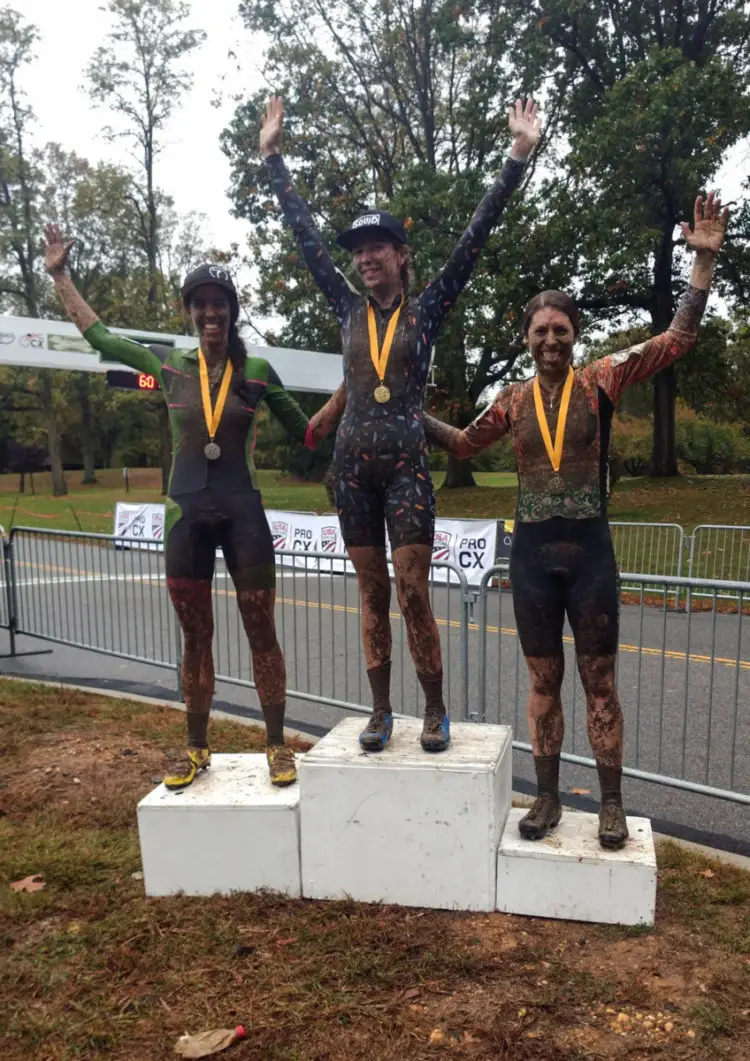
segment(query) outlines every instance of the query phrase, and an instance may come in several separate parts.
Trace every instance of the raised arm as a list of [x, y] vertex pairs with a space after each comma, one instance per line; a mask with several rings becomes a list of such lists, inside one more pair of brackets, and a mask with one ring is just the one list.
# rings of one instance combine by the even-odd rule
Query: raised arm
[[337, 390], [332, 396], [310, 420], [310, 430], [312, 438], [316, 444], [329, 435], [337, 426], [346, 406], [346, 385], [343, 381]]
[[705, 201], [699, 196], [695, 201], [693, 230], [685, 221], [681, 225], [687, 244], [695, 251], [690, 281], [678, 304], [674, 317], [667, 331], [633, 347], [595, 361], [583, 371], [591, 374], [615, 405], [626, 387], [643, 381], [667, 367], [690, 350], [696, 341], [699, 327], [706, 306], [716, 258], [724, 238], [729, 215], [727, 207], [722, 212], [720, 198], [711, 193]]
[[332, 307], [341, 326], [351, 304], [352, 290], [343, 276], [336, 267], [316, 227], [308, 206], [297, 192], [280, 153], [280, 146], [283, 127], [283, 104], [280, 97], [271, 97], [263, 121], [260, 137], [260, 149], [268, 170], [273, 188], [288, 224], [298, 240], [305, 261], [315, 281]]
[[508, 119], [513, 141], [510, 153], [500, 173], [479, 204], [469, 224], [443, 268], [426, 290], [422, 298], [423, 313], [432, 327], [434, 337], [440, 325], [470, 277], [480, 252], [486, 243], [493, 228], [498, 222], [512, 193], [520, 182], [524, 167], [539, 139], [541, 126], [537, 105], [528, 99], [524, 104], [520, 99], [508, 111]]
[[425, 434], [428, 444], [442, 448], [460, 460], [468, 459], [497, 441], [507, 433], [510, 427], [509, 414], [509, 403], [515, 385], [510, 385], [501, 392], [490, 406], [486, 409], [466, 428], [462, 430], [453, 427], [427, 414], [424, 417]]
[[128, 338], [111, 333], [80, 294], [65, 269], [69, 254], [74, 244], [74, 240], [63, 241], [59, 227], [49, 223], [44, 229], [45, 243], [45, 268], [53, 280], [57, 294], [68, 316], [92, 347], [100, 352], [108, 359], [126, 364], [140, 372], [153, 375], [161, 382], [162, 360], [147, 347]]

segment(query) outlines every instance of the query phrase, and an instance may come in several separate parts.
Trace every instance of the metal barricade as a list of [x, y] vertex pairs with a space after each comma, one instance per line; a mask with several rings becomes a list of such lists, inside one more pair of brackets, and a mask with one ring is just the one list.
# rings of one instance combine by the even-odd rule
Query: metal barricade
[[[11, 654], [15, 656], [15, 635], [24, 635], [144, 663], [173, 667], [180, 673], [181, 637], [176, 617], [167, 596], [162, 542], [118, 538], [106, 535], [69, 531], [53, 532], [31, 528], [14, 528], [9, 538], [8, 559], [10, 598]], [[369, 712], [369, 691], [360, 634], [361, 612], [357, 583], [345, 556], [324, 553], [277, 552], [278, 591], [276, 605], [277, 632], [286, 661], [288, 696], [354, 711]], [[466, 578], [463, 572], [444, 562], [432, 566], [430, 591], [442, 642], [447, 707], [461, 717], [466, 717], [468, 697]], [[223, 558], [218, 555], [213, 586], [214, 620], [214, 655], [217, 680], [254, 687], [251, 657], [235, 598], [235, 591]], [[393, 703], [399, 714], [419, 714], [421, 698], [400, 612], [392, 607], [393, 654]]]
[[652, 575], [681, 577], [683, 571], [683, 560], [685, 536], [681, 525], [670, 523], [647, 523], [610, 521], [610, 526], [617, 563], [620, 571]]
[[[741, 753], [750, 740], [750, 617], [745, 614], [750, 606], [750, 582], [714, 583], [704, 580], [625, 573], [622, 581], [637, 588], [638, 602], [621, 606], [617, 680], [626, 704], [625, 773], [634, 778], [738, 803], [750, 804], [750, 757]], [[529, 690], [527, 669], [520, 650], [509, 593], [496, 590], [491, 583], [508, 580], [507, 567], [499, 566], [486, 573], [480, 592], [478, 626], [479, 643], [477, 658], [479, 721], [511, 725], [517, 735], [528, 731], [523, 709]], [[567, 628], [564, 645], [566, 675], [561, 695], [566, 707], [566, 732], [563, 759], [592, 767], [586, 730], [586, 705], [576, 668], [572, 635]], [[677, 592], [687, 601], [685, 614], [677, 614], [670, 608], [670, 600]], [[720, 594], [731, 590], [737, 601], [728, 612], [720, 610]], [[699, 594], [712, 597], [712, 607], [694, 611], [693, 598]], [[529, 743], [517, 740], [513, 747], [530, 752]]]
[[[357, 581], [345, 556], [323, 552], [301, 552], [278, 550], [276, 617], [277, 634], [286, 663], [288, 696], [350, 711], [369, 713], [370, 694], [361, 639], [361, 609]], [[442, 645], [446, 704], [454, 716], [465, 718], [468, 710], [466, 592], [467, 581], [463, 572], [449, 564], [436, 562], [431, 567], [430, 594]], [[219, 568], [214, 582], [215, 652], [217, 679], [240, 685], [254, 686], [250, 653], [237, 609], [228, 599], [235, 596], [226, 572]], [[396, 713], [415, 716], [421, 712], [421, 694], [409, 652], [404, 622], [394, 600], [390, 612], [393, 642], [392, 659], [392, 700]], [[449, 579], [442, 581], [444, 571]]]
[[10, 623], [10, 555], [4, 527], [0, 524], [0, 629], [9, 629]]
[[164, 559], [158, 542], [143, 542], [144, 548], [130, 548], [132, 541], [107, 535], [69, 531], [47, 531], [24, 527], [12, 529], [9, 540], [12, 578], [12, 619], [15, 633], [146, 663], [175, 666], [179, 657], [174, 615], [165, 591]]
[[[691, 541], [689, 568], [689, 577], [720, 581], [727, 580], [743, 582], [750, 581], [750, 526], [700, 525], [695, 527]], [[727, 586], [722, 589], [722, 596], [730, 595]]]

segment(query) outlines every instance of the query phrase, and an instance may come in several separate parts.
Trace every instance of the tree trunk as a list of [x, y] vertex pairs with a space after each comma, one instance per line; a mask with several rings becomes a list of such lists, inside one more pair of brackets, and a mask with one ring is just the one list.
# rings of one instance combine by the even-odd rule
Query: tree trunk
[[653, 381], [654, 409], [654, 421], [652, 455], [652, 475], [656, 477], [670, 477], [678, 475], [676, 452], [675, 420], [676, 383], [674, 366], [670, 366], [656, 375]]
[[25, 494], [25, 472], [21, 471], [19, 474], [19, 483], [18, 494]]
[[167, 494], [170, 470], [171, 466], [171, 435], [168, 412], [165, 401], [159, 400], [159, 415], [161, 454], [162, 487], [161, 492], [164, 496]]
[[473, 487], [477, 485], [473, 474], [471, 460], [459, 460], [449, 453], [447, 464], [447, 469], [445, 479], [442, 485], [442, 489], [451, 489]]
[[46, 423], [49, 456], [51, 469], [53, 492], [53, 496], [62, 496], [68, 494], [60, 452], [60, 441], [56, 413], [53, 400], [52, 381], [52, 370], [42, 370], [39, 374], [39, 393], [40, 403]]
[[97, 483], [95, 471], [94, 442], [90, 402], [90, 382], [88, 373], [81, 372], [74, 383], [79, 402], [81, 416], [80, 435], [81, 450], [83, 467], [83, 477], [82, 481], [85, 486]]

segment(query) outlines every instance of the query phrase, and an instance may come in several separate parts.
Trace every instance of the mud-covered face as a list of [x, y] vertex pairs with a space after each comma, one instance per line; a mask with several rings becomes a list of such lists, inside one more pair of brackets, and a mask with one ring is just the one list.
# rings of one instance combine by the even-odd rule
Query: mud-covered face
[[568, 316], [560, 310], [550, 307], [545, 307], [536, 311], [530, 322], [526, 340], [540, 376], [552, 380], [559, 379], [565, 375], [573, 357], [573, 350], [576, 338], [572, 324]]
[[189, 313], [200, 342], [201, 347], [213, 348], [227, 345], [231, 318], [231, 309], [228, 297], [222, 288], [214, 284], [205, 284], [198, 287], [190, 296]]
[[390, 241], [376, 235], [363, 234], [353, 250], [353, 258], [355, 266], [368, 290], [376, 288], [398, 288], [401, 284], [401, 268], [404, 263], [405, 255], [403, 248], [397, 247]]

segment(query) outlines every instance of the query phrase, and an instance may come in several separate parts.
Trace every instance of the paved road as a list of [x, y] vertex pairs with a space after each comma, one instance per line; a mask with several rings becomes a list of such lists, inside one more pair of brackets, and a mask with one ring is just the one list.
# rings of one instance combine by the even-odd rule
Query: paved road
[[[750, 792], [750, 622], [731, 615], [687, 614], [625, 606], [622, 611], [618, 681], [627, 721], [627, 763], [643, 770], [680, 776], [721, 788]], [[23, 630], [89, 647], [87, 651], [56, 644], [52, 655], [23, 656], [0, 662], [2, 672], [106, 683], [140, 692], [174, 696], [177, 649], [174, 620], [165, 591], [161, 556], [143, 551], [120, 551], [63, 539], [21, 537], [16, 540], [17, 606]], [[290, 697], [290, 720], [318, 733], [369, 700], [359, 638], [359, 614], [355, 580], [337, 575], [284, 568], [279, 581], [277, 620], [287, 662], [289, 688], [302, 695]], [[512, 725], [519, 739], [526, 740], [524, 705], [528, 686], [508, 593], [493, 591], [488, 595], [486, 656], [482, 667], [479, 624], [470, 625], [465, 645], [461, 644], [459, 588], [435, 585], [432, 599], [443, 643], [447, 687], [453, 716], [460, 717], [466, 697], [471, 714]], [[651, 784], [628, 781], [629, 805], [679, 829], [723, 835], [750, 852], [750, 814], [748, 808]], [[254, 691], [239, 684], [251, 679], [249, 653], [237, 619], [231, 584], [219, 563], [215, 585], [217, 673], [233, 680], [219, 683], [216, 695], [239, 710], [258, 709]], [[418, 690], [394, 599], [394, 706], [411, 715], [419, 712]], [[568, 752], [589, 755], [583, 702], [569, 642], [565, 694]], [[595, 788], [593, 774], [583, 767], [564, 766], [565, 787]], [[531, 779], [529, 756], [519, 752], [514, 766], [520, 788]], [[126, 660], [95, 654], [117, 648], [133, 658]], [[45, 647], [26, 637], [18, 640], [20, 649]], [[462, 654], [468, 661], [468, 685], [462, 686]], [[0, 651], [7, 651], [7, 635], [0, 632]]]

